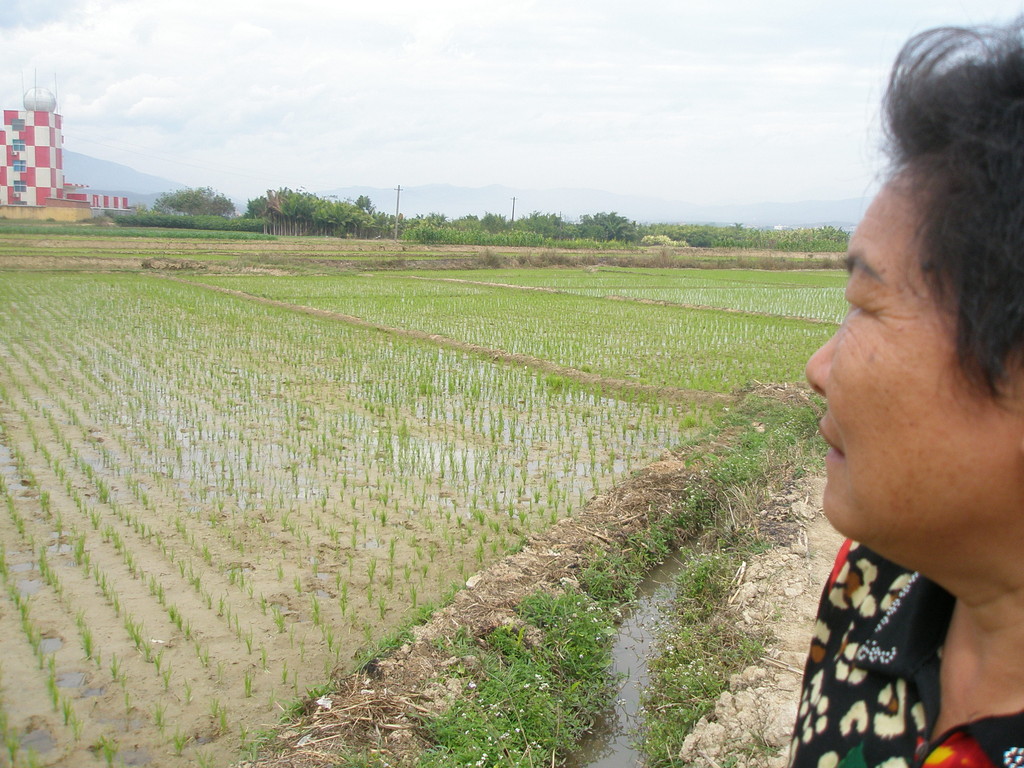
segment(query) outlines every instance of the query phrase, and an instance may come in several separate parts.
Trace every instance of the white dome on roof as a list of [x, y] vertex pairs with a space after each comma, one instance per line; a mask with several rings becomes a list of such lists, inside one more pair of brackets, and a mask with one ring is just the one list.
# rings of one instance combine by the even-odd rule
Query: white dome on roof
[[51, 91], [40, 88], [32, 88], [25, 93], [24, 98], [24, 106], [27, 111], [34, 111], [55, 112], [57, 104], [56, 97]]

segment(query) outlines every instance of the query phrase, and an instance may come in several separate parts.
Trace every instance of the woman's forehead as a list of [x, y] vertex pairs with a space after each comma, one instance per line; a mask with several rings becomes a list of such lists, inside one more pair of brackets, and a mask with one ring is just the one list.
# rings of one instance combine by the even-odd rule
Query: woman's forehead
[[894, 180], [885, 185], [873, 200], [851, 238], [845, 264], [852, 278], [862, 278], [894, 288], [906, 285], [916, 292], [922, 287], [924, 281], [921, 269], [921, 242], [919, 234], [919, 217], [912, 192], [904, 180]]

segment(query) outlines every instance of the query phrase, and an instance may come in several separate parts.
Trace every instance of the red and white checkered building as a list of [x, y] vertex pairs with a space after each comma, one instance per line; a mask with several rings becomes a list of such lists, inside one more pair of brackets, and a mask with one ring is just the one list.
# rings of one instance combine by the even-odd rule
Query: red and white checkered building
[[0, 206], [58, 207], [67, 208], [90, 208], [96, 210], [128, 210], [128, 198], [83, 193], [81, 185], [65, 183], [63, 168], [62, 116], [56, 113], [56, 99], [52, 93], [43, 89], [34, 88], [25, 93], [24, 110], [2, 110], [3, 121], [0, 127]]

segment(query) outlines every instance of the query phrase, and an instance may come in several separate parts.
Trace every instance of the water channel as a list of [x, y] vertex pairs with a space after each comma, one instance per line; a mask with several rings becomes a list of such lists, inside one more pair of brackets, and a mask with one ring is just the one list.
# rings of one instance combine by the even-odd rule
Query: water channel
[[631, 768], [642, 765], [641, 753], [634, 746], [638, 729], [642, 726], [640, 698], [649, 681], [647, 663], [657, 636], [662, 608], [671, 602], [675, 594], [675, 577], [683, 567], [680, 559], [674, 554], [664, 563], [654, 568], [641, 584], [636, 599], [624, 609], [624, 615], [612, 647], [612, 673], [619, 682], [614, 702], [582, 741], [579, 749], [567, 762], [568, 768]]

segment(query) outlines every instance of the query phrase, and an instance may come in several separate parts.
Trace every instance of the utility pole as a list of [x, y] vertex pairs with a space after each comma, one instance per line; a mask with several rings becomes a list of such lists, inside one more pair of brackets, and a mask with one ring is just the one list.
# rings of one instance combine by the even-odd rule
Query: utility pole
[[514, 224], [515, 218], [515, 204], [517, 199], [514, 195], [511, 199], [512, 203], [511, 217], [510, 224]]
[[400, 196], [402, 188], [399, 183], [396, 189], [396, 206], [395, 217], [394, 236], [394, 240], [398, 241], [399, 219], [399, 214]]

